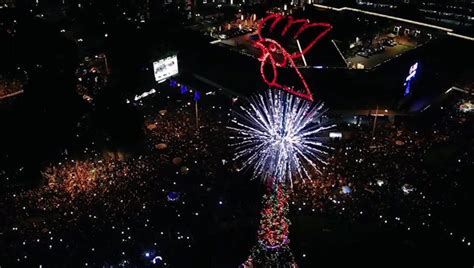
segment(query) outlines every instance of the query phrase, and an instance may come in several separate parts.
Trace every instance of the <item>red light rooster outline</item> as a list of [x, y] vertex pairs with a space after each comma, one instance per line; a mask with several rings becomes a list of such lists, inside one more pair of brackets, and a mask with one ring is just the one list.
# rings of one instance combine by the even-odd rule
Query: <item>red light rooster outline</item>
[[[261, 63], [260, 71], [263, 80], [268, 86], [282, 89], [297, 96], [313, 102], [313, 96], [306, 81], [297, 67], [294, 60], [300, 58], [305, 54], [333, 28], [329, 23], [310, 23], [309, 20], [303, 19], [295, 19], [290, 16], [284, 16], [280, 14], [272, 14], [262, 19], [258, 28], [258, 35], [259, 39], [255, 42], [255, 46], [262, 50], [262, 54], [258, 59]], [[292, 27], [299, 27], [293, 37], [295, 40], [305, 31], [309, 28], [318, 27], [322, 27], [323, 31], [316, 36], [305, 48], [300, 51], [290, 54], [287, 50], [283, 48], [281, 44], [275, 40], [263, 37], [262, 30], [264, 26], [272, 20], [269, 31], [273, 32], [277, 24], [286, 18], [287, 22], [280, 35], [284, 37]], [[305, 88], [305, 92], [299, 92], [288, 86], [280, 84], [278, 81], [278, 71], [277, 67], [286, 67], [289, 63], [296, 72]], [[273, 75], [273, 79], [269, 79], [264, 72], [265, 65], [271, 63]], [[276, 53], [277, 51], [283, 55], [283, 60], [279, 63], [270, 52]]]

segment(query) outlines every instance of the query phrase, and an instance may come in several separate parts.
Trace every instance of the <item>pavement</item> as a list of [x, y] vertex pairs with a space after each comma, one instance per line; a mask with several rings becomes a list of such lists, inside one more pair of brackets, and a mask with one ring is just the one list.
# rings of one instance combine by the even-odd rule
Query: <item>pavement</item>
[[253, 41], [249, 38], [253, 35], [257, 33], [255, 32], [257, 31], [249, 33], [242, 35], [241, 35], [224, 40], [220, 41], [222, 42], [220, 43], [234, 48], [246, 54], [251, 55], [254, 57], [259, 57], [260, 55], [260, 49], [256, 48], [252, 45]]
[[404, 53], [410, 50], [415, 49], [417, 45], [416, 42], [403, 39], [397, 39], [397, 45], [393, 47], [385, 47], [384, 52], [370, 56], [367, 58], [357, 55], [353, 57], [347, 58], [347, 61], [352, 65], [360, 64], [364, 65], [364, 69], [371, 69]]

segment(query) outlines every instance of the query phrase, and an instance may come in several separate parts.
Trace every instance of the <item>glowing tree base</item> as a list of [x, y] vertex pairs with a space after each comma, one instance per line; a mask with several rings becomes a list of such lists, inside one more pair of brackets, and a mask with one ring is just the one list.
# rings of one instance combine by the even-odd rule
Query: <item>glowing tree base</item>
[[297, 266], [295, 262], [294, 257], [289, 247], [289, 241], [288, 237], [290, 222], [287, 216], [289, 209], [289, 191], [282, 186], [278, 186], [263, 197], [263, 209], [261, 214], [260, 227], [258, 233], [258, 244], [251, 249], [251, 254], [247, 260], [241, 267], [248, 268], [296, 268]]

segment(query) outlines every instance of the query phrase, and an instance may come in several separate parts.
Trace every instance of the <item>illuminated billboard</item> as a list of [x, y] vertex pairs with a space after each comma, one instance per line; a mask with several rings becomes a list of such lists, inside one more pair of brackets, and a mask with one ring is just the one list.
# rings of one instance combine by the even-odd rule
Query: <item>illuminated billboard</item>
[[406, 96], [410, 94], [411, 92], [411, 82], [415, 77], [417, 73], [418, 67], [418, 62], [417, 62], [411, 66], [409, 71], [409, 75], [406, 77], [404, 85], [405, 85], [405, 89], [404, 96]]
[[178, 62], [177, 55], [174, 55], [160, 60], [153, 63], [154, 74], [156, 82], [162, 82], [166, 79], [173, 76], [178, 74]]

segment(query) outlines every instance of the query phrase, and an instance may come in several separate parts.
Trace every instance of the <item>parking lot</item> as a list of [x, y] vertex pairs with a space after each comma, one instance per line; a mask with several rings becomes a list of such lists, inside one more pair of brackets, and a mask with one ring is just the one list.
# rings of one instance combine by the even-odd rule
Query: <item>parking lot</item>
[[260, 49], [256, 48], [253, 44], [251, 37], [257, 33], [255, 31], [223, 40], [222, 39], [219, 45], [223, 45], [234, 50], [239, 52], [240, 53], [254, 57], [258, 57], [260, 54]]
[[405, 37], [400, 37], [398, 36], [393, 39], [397, 43], [392, 46], [384, 46], [383, 51], [373, 53], [372, 55], [360, 55], [363, 53], [359, 53], [351, 57], [347, 58], [350, 67], [357, 69], [371, 69], [379, 65], [406, 52], [415, 48], [419, 45], [415, 40], [409, 39]]

